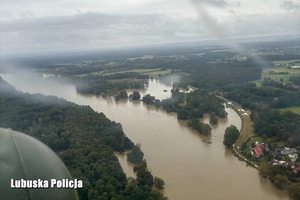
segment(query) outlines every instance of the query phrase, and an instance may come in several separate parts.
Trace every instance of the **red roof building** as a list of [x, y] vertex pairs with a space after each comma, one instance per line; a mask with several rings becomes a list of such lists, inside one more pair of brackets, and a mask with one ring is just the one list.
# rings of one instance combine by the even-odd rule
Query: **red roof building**
[[293, 171], [296, 175], [299, 171], [300, 173], [300, 167], [296, 167]]
[[265, 148], [264, 145], [257, 143], [256, 143], [254, 148], [251, 149], [252, 153], [253, 158], [254, 157], [258, 157], [262, 155], [263, 153], [263, 149]]

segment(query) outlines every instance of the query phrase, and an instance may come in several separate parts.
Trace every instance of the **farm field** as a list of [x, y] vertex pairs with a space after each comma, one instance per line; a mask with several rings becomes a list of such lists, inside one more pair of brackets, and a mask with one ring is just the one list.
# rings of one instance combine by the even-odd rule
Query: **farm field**
[[[263, 79], [269, 77], [273, 80], [279, 82], [282, 77], [283, 83], [288, 83], [291, 76], [296, 76], [300, 75], [300, 69], [290, 69], [286, 66], [290, 63], [294, 63], [296, 65], [300, 64], [300, 60], [277, 60], [279, 61], [274, 61], [274, 67], [270, 68], [264, 68], [261, 74], [261, 79], [249, 82], [251, 83], [255, 83], [257, 87], [261, 87], [261, 82], [259, 82], [265, 80]], [[288, 74], [270, 74], [270, 72], [272, 73], [272, 71], [276, 73], [281, 73], [281, 72], [285, 73], [287, 72]]]
[[[159, 75], [163, 75], [167, 74], [171, 72], [171, 69], [161, 70], [161, 68], [157, 68], [153, 69], [141, 69], [123, 70], [113, 72], [109, 71], [102, 71], [90, 73], [92, 75], [101, 75], [106, 76], [114, 74], [121, 73], [133, 72], [140, 73], [142, 75], [147, 75], [155, 77]], [[83, 77], [89, 75], [87, 74], [82, 74], [80, 75], [77, 76]]]
[[283, 111], [290, 111], [300, 115], [300, 106], [296, 107], [290, 107], [278, 109], [278, 110]]

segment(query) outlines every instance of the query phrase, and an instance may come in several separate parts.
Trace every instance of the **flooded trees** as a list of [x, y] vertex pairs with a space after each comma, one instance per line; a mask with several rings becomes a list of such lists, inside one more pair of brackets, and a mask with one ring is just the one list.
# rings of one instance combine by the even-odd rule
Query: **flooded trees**
[[137, 163], [141, 162], [143, 159], [144, 154], [141, 150], [139, 145], [137, 144], [138, 145], [134, 146], [132, 152], [127, 155], [127, 160], [132, 163], [134, 164]]
[[214, 111], [212, 114], [211, 112], [210, 119], [210, 124], [217, 124], [218, 122], [218, 118], [216, 117]]
[[141, 96], [139, 92], [138, 91], [134, 91], [132, 95], [131, 94], [131, 99], [134, 100], [140, 100]]
[[230, 147], [234, 144], [239, 135], [239, 131], [236, 126], [232, 125], [231, 126], [226, 128], [224, 138], [223, 144], [229, 148]]

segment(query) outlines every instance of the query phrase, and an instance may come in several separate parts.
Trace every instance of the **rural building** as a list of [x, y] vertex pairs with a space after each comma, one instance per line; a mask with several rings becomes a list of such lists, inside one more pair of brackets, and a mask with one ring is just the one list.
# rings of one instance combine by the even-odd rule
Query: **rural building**
[[291, 161], [294, 162], [297, 160], [298, 156], [298, 154], [296, 153], [292, 153], [288, 155]]
[[260, 143], [256, 142], [255, 145], [255, 147], [253, 148], [251, 148], [251, 153], [253, 157], [258, 157], [262, 155], [263, 155], [263, 151], [264, 149], [267, 150], [268, 150], [268, 149], [267, 145], [264, 145], [264, 143]]
[[298, 152], [293, 148], [288, 148], [284, 147], [286, 148], [282, 150], [281, 153], [283, 155], [292, 154]]
[[300, 173], [300, 167], [296, 167], [293, 171], [296, 175], [299, 171]]

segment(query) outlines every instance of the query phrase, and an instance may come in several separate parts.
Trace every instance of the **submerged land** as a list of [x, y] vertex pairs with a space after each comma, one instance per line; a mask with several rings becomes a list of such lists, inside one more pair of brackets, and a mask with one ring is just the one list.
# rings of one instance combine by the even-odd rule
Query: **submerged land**
[[[225, 119], [227, 115], [224, 106], [231, 106], [242, 119], [242, 128], [236, 132], [235, 128], [227, 129], [224, 140], [224, 148], [229, 148], [258, 167], [260, 174], [267, 177], [280, 189], [287, 189], [293, 198], [299, 199], [300, 187], [300, 159], [297, 154], [300, 149], [300, 67], [300, 56], [299, 35], [292, 38], [276, 38], [272, 41], [266, 42], [262, 41], [252, 42], [240, 41], [241, 51], [233, 50], [226, 46], [213, 44], [190, 45], [186, 44], [171, 46], [146, 48], [141, 50], [134, 50], [110, 52], [91, 52], [33, 57], [27, 57], [1, 60], [1, 73], [11, 73], [19, 71], [48, 75], [46, 79], [75, 85], [78, 93], [101, 96], [105, 98], [114, 97], [116, 101], [123, 99], [139, 100], [169, 112], [176, 112], [178, 120], [186, 120], [189, 127], [206, 136], [210, 135], [213, 126], [218, 124], [218, 120]], [[153, 178], [141, 153], [139, 145], [135, 146], [123, 133], [119, 125], [111, 122], [103, 116], [97, 115], [101, 120], [110, 125], [105, 128], [103, 124], [90, 121], [85, 122], [99, 128], [91, 132], [100, 132], [99, 141], [104, 140], [103, 147], [108, 146], [114, 150], [122, 152], [126, 149], [131, 149], [135, 157], [129, 156], [128, 160], [136, 164], [137, 179], [125, 179], [123, 174], [106, 176], [114, 176], [119, 182], [120, 187], [112, 189], [106, 185], [106, 189], [102, 189], [96, 182], [95, 177], [84, 171], [87, 165], [80, 165], [81, 174], [77, 170], [71, 171], [73, 176], [78, 177], [84, 176], [92, 183], [88, 191], [80, 191], [81, 199], [90, 199], [94, 196], [100, 195], [108, 197], [116, 196], [117, 199], [123, 195], [125, 199], [130, 197], [131, 192], [137, 195], [140, 191], [144, 197], [156, 199], [165, 198], [159, 190], [163, 188], [162, 180], [157, 177]], [[4, 120], [2, 126], [12, 126], [16, 129], [40, 138], [61, 155], [63, 159], [68, 159], [64, 152], [72, 142], [67, 133], [74, 131], [65, 126], [55, 129], [48, 135], [39, 135], [37, 131], [42, 122], [38, 120], [26, 123], [13, 124], [14, 117], [12, 113], [10, 118]], [[149, 80], [156, 80], [162, 83], [172, 84], [171, 98], [163, 99], [149, 95], [142, 96], [136, 92], [146, 88]], [[58, 108], [51, 118], [58, 120], [55, 124], [67, 120], [71, 120], [62, 108]], [[88, 156], [100, 165], [104, 162], [105, 158], [91, 152], [87, 153]], [[210, 115], [210, 123], [204, 123], [200, 120], [206, 114]], [[79, 108], [88, 114], [95, 115], [87, 108]], [[7, 97], [2, 93], [2, 102], [8, 102]], [[52, 123], [50, 119], [45, 119], [43, 123]], [[32, 110], [32, 116], [41, 115]], [[89, 160], [90, 169], [96, 169]], [[112, 150], [105, 150], [112, 157]], [[8, 64], [16, 69], [4, 67]], [[18, 115], [26, 117], [24, 112]]]

